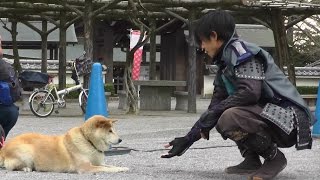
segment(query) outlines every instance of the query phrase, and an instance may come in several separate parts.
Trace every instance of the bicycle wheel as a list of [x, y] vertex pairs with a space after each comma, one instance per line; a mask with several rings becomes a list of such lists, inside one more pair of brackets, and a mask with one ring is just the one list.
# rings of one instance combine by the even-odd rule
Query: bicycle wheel
[[39, 117], [46, 117], [50, 115], [53, 112], [54, 108], [54, 103], [55, 99], [53, 95], [47, 91], [43, 90], [35, 92], [31, 95], [29, 103], [30, 108], [33, 114]]
[[83, 90], [85, 91], [81, 91], [81, 93], [79, 95], [79, 104], [83, 113], [85, 114], [86, 112], [86, 108], [89, 92], [89, 90], [87, 89]]

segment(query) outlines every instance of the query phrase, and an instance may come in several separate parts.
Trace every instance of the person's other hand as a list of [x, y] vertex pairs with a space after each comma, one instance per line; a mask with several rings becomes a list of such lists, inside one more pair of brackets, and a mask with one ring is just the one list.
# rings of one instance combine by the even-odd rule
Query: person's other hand
[[161, 158], [170, 158], [176, 156], [180, 156], [185, 153], [188, 148], [193, 144], [186, 139], [188, 138], [183, 137], [180, 137], [176, 138], [172, 141], [165, 145], [165, 148], [168, 148], [172, 146], [172, 147], [167, 154], [161, 156]]

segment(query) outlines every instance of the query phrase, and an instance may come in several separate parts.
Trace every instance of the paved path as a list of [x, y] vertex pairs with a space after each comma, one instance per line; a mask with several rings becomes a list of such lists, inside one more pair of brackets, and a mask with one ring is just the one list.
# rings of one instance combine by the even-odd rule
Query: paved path
[[[130, 171], [122, 173], [109, 174], [105, 173], [91, 174], [76, 174], [41, 172], [33, 172], [29, 173], [0, 170], [0, 180], [45, 180], [59, 180], [118, 179], [125, 180], [140, 179], [187, 180], [201, 179], [232, 180], [247, 179], [247, 176], [232, 175], [228, 175], [223, 172], [225, 167], [239, 163], [243, 159], [232, 141], [222, 139], [220, 135], [215, 130], [211, 131], [210, 137], [210, 141], [202, 140], [195, 143], [183, 156], [169, 159], [161, 159], [159, 156], [167, 151], [163, 149], [163, 145], [175, 137], [185, 135], [196, 120], [209, 103], [208, 99], [198, 99], [197, 104], [198, 114], [191, 114], [180, 111], [150, 112], [143, 112], [139, 115], [126, 115], [121, 111], [117, 109], [117, 102], [109, 101], [109, 112], [111, 117], [119, 120], [116, 125], [116, 128], [123, 141], [118, 147], [126, 147], [132, 149], [130, 153], [122, 155], [106, 156], [106, 164], [129, 167]], [[76, 104], [70, 103], [65, 110], [61, 111], [59, 115], [54, 114], [47, 118], [37, 118], [27, 112], [23, 111], [16, 126], [13, 129], [8, 138], [18, 134], [32, 131], [47, 134], [60, 134], [64, 133], [69, 129], [83, 123], [83, 116]], [[290, 180], [294, 179], [299, 180], [319, 179], [320, 171], [320, 139], [315, 139], [312, 150], [295, 151], [295, 148], [282, 149], [288, 160], [288, 165], [284, 171], [278, 176], [277, 180]]]

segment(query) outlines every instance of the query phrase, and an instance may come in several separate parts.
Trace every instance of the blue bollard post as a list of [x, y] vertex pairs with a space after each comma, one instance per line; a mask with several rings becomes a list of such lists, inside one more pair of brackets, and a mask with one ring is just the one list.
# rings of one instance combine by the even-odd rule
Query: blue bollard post
[[313, 137], [320, 137], [320, 80], [319, 83], [317, 95], [316, 107], [315, 112], [315, 116], [317, 121], [313, 126], [313, 131], [312, 133]]
[[92, 66], [91, 77], [90, 75], [89, 92], [88, 99], [86, 108], [85, 119], [86, 120], [95, 115], [102, 115], [106, 117], [108, 116], [108, 114], [106, 102], [104, 87], [102, 72], [102, 65], [99, 63], [94, 63]]

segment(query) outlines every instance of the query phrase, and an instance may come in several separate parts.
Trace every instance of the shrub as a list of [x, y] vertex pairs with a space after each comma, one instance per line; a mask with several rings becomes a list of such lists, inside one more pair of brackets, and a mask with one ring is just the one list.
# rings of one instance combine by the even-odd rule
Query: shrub
[[111, 92], [111, 96], [114, 96], [115, 92], [114, 85], [111, 83], [106, 83], [104, 86], [105, 93], [106, 92]]
[[318, 88], [319, 87], [313, 86], [297, 86], [297, 89], [300, 94], [317, 94]]
[[71, 91], [73, 92], [69, 92], [65, 97], [67, 99], [77, 99], [79, 95], [79, 92], [77, 91]]

